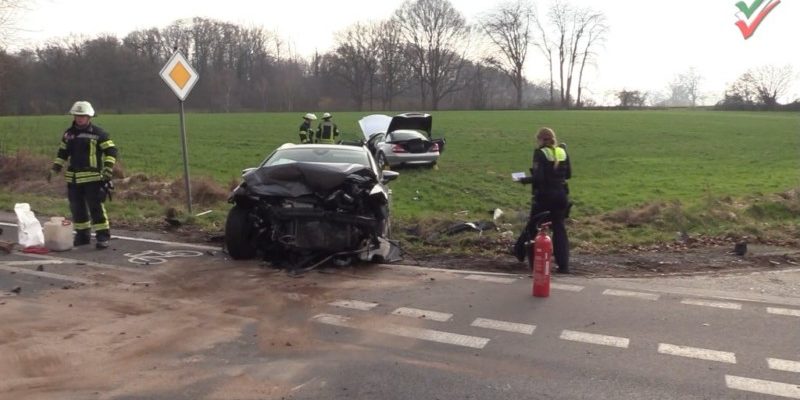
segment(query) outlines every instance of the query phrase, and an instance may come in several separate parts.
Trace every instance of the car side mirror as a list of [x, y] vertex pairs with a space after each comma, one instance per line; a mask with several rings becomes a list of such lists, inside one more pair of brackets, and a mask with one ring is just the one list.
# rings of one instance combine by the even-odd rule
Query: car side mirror
[[258, 169], [256, 168], [247, 168], [242, 170], [242, 176], [243, 176], [248, 173], [252, 171]]
[[382, 183], [387, 183], [394, 180], [398, 178], [400, 174], [398, 172], [389, 170], [384, 170], [382, 173]]

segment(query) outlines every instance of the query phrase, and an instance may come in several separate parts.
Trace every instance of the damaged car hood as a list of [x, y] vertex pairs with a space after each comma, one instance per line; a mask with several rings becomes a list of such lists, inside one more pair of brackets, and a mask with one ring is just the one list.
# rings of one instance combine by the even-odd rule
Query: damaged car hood
[[319, 192], [327, 192], [343, 184], [348, 177], [355, 175], [369, 178], [377, 183], [377, 178], [372, 170], [364, 165], [355, 164], [306, 162], [295, 162], [261, 167], [248, 172], [242, 177], [250, 193], [260, 196], [298, 197]]

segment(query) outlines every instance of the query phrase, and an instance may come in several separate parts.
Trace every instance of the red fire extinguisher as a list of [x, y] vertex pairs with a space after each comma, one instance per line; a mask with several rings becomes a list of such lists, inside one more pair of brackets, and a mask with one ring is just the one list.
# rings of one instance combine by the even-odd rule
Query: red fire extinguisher
[[548, 222], [541, 225], [539, 228], [532, 247], [531, 259], [533, 260], [533, 287], [532, 294], [536, 297], [548, 297], [550, 289], [550, 280], [553, 251], [553, 247], [551, 238], [547, 233], [547, 229], [551, 223]]

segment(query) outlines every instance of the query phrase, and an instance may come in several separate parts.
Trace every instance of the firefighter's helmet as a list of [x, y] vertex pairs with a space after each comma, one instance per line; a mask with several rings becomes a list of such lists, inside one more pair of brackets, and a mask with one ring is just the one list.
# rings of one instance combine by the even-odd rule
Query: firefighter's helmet
[[70, 110], [69, 109], [69, 114], [74, 115], [78, 115], [85, 116], [94, 117], [95, 112], [91, 104], [87, 101], [76, 101], [72, 106]]
[[316, 120], [317, 118], [315, 114], [311, 113], [306, 113], [303, 118], [309, 120]]
[[325, 112], [322, 117], [323, 119], [327, 119], [331, 118], [331, 114], [327, 112]]

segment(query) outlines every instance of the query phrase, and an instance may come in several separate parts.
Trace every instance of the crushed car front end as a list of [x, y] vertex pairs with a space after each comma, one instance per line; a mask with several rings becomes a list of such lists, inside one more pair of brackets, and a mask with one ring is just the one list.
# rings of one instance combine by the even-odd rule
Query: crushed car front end
[[230, 211], [226, 225], [226, 248], [233, 259], [246, 259], [260, 256], [273, 263], [293, 269], [301, 269], [332, 259], [340, 263], [348, 263], [354, 260], [381, 261], [393, 257], [388, 240], [389, 192], [371, 167], [358, 164], [310, 162], [302, 161], [263, 166], [246, 172], [240, 185], [234, 190], [229, 202], [235, 204]]

